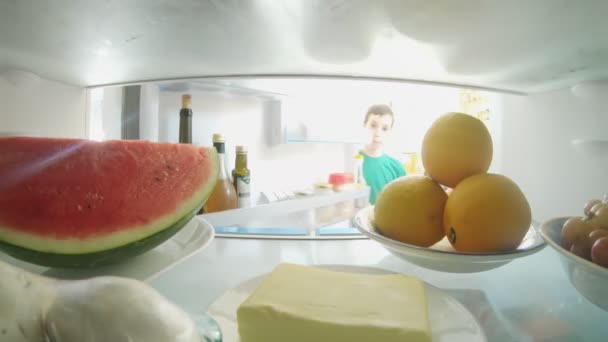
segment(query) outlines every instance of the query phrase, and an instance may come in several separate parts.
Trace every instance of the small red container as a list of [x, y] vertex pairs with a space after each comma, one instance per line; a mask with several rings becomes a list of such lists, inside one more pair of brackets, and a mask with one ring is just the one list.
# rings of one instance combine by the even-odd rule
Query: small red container
[[335, 188], [341, 186], [341, 185], [350, 184], [354, 183], [354, 175], [351, 173], [333, 173], [329, 175], [329, 183]]

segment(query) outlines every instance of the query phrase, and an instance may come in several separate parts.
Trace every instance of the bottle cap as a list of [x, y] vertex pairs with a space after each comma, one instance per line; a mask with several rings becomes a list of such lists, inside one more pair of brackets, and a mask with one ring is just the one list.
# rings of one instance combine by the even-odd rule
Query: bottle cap
[[247, 147], [242, 145], [237, 145], [236, 148], [236, 152], [239, 153], [247, 153], [248, 151]]
[[182, 108], [191, 108], [191, 95], [189, 94], [186, 94], [182, 95]]
[[213, 139], [213, 143], [223, 143], [225, 142], [225, 138], [224, 135], [216, 133], [214, 133], [213, 136], [212, 141]]

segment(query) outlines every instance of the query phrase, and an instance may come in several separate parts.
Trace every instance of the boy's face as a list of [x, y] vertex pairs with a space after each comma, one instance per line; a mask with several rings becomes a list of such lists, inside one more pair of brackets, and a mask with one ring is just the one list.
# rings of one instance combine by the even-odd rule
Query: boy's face
[[383, 143], [385, 138], [392, 129], [393, 119], [391, 115], [385, 115], [371, 114], [366, 122], [365, 127], [371, 132], [372, 142], [377, 143]]

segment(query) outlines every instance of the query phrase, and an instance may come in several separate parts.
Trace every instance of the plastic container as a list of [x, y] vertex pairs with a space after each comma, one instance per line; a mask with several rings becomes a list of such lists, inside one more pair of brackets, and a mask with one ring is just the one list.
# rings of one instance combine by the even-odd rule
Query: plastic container
[[339, 191], [345, 186], [352, 186], [355, 182], [355, 178], [353, 174], [351, 173], [333, 173], [329, 175], [329, 184], [331, 184], [334, 190], [335, 191]]
[[[316, 221], [320, 223], [324, 222], [328, 222], [334, 219], [336, 213], [336, 209], [335, 205], [329, 205], [327, 206], [322, 206], [315, 209]], [[314, 185], [314, 195], [319, 196], [331, 196], [334, 192], [331, 184], [325, 183], [319, 183]]]
[[[340, 192], [350, 190], [354, 190], [356, 187], [354, 174], [350, 173], [332, 173], [329, 177], [329, 182], [335, 192]], [[339, 217], [347, 218], [351, 218], [354, 214], [355, 210], [355, 200], [347, 200], [349, 201], [340, 202], [336, 204], [336, 211], [335, 215]]]
[[355, 162], [355, 171], [354, 169], [355, 178], [354, 182], [359, 185], [365, 185], [366, 183], [363, 173], [363, 163], [364, 157], [360, 154], [358, 154], [354, 156]]

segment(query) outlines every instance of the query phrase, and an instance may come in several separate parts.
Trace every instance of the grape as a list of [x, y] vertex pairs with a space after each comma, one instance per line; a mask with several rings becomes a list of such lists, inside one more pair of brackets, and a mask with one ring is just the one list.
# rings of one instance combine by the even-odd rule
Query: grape
[[597, 213], [602, 207], [606, 207], [608, 205], [606, 204], [602, 202], [594, 204], [591, 208], [590, 211], [588, 217], [592, 217], [596, 215]]
[[588, 240], [578, 242], [572, 245], [570, 249], [570, 252], [578, 256], [587, 260], [591, 260], [591, 247], [592, 247]]
[[608, 230], [600, 229], [595, 229], [597, 230], [593, 230], [589, 235], [589, 241], [592, 246], [598, 239], [599, 239], [603, 237], [608, 237]]
[[608, 237], [602, 237], [597, 240], [593, 245], [591, 251], [591, 258], [593, 262], [599, 265], [604, 267], [608, 267]]
[[563, 226], [561, 237], [562, 237], [562, 247], [568, 250], [571, 250], [571, 248], [574, 244], [578, 244], [582, 241], [588, 240], [589, 235], [594, 228], [590, 225], [580, 217], [572, 217], [565, 222]]
[[593, 215], [589, 220], [592, 225], [598, 228], [604, 229], [608, 229], [608, 206], [604, 205], [603, 206], [593, 213]]
[[601, 200], [597, 199], [594, 199], [587, 202], [584, 207], [584, 215], [587, 216], [589, 215], [593, 206], [599, 203], [601, 203]]

